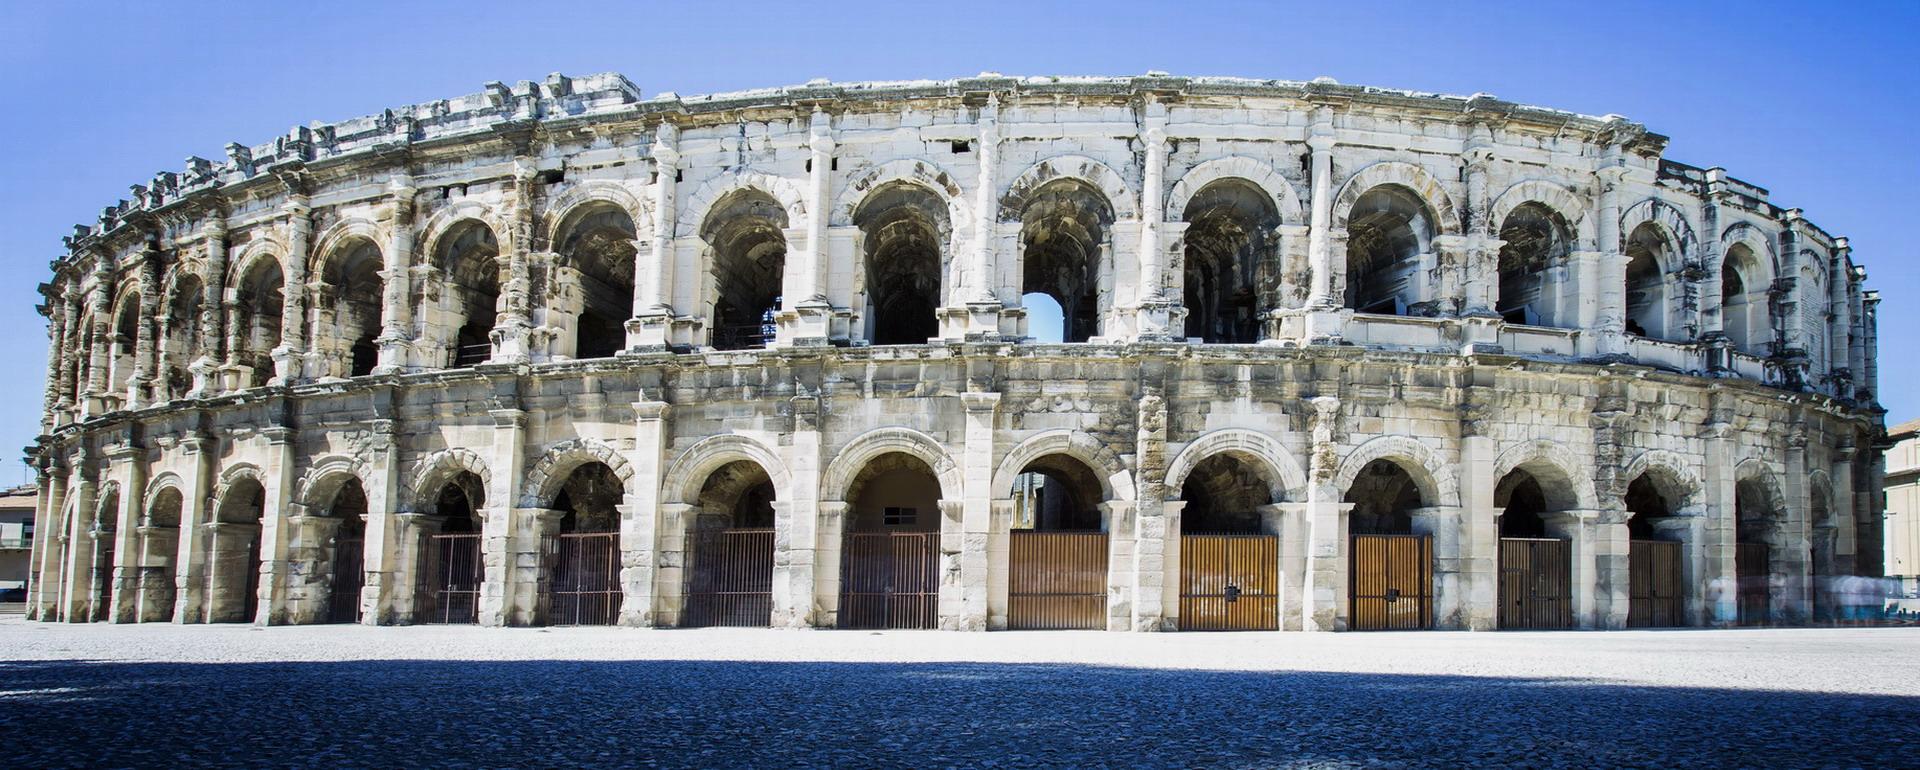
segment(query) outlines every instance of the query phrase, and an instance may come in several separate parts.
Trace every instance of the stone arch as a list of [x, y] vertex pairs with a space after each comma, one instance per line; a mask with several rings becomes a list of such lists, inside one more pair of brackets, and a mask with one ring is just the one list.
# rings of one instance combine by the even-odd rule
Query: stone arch
[[1545, 487], [1547, 482], [1564, 485], [1565, 490], [1571, 493], [1572, 500], [1559, 499], [1548, 489], [1549, 502], [1558, 510], [1575, 509], [1593, 510], [1599, 508], [1598, 499], [1588, 467], [1562, 443], [1541, 439], [1534, 439], [1507, 446], [1496, 458], [1491, 479], [1496, 484], [1514, 470], [1525, 470]]
[[503, 242], [509, 237], [510, 229], [491, 207], [473, 200], [462, 200], [436, 210], [420, 230], [419, 243], [424, 245], [423, 255], [436, 255], [440, 250], [444, 239], [460, 225], [474, 221], [487, 228], [502, 245], [503, 253], [510, 248]]
[[1332, 201], [1332, 216], [1329, 231], [1337, 233], [1346, 231], [1353, 205], [1368, 191], [1381, 186], [1397, 186], [1412, 191], [1428, 208], [1434, 216], [1439, 235], [1462, 235], [1462, 227], [1458, 210], [1439, 180], [1420, 166], [1402, 161], [1381, 161], [1361, 169], [1349, 178]]
[[786, 178], [753, 171], [738, 171], [717, 176], [706, 181], [685, 199], [685, 205], [679, 208], [675, 233], [696, 232], [715, 207], [733, 193], [749, 190], [758, 190], [771, 196], [786, 212], [790, 228], [805, 221], [806, 213], [804, 192], [799, 182]]
[[[185, 505], [184, 497], [185, 493], [184, 481], [176, 472], [167, 471], [157, 475], [149, 481], [143, 495], [141, 505], [141, 514], [143, 518], [158, 502], [159, 496], [168, 489], [172, 489], [183, 497], [183, 509]], [[187, 512], [183, 510], [183, 518]]]
[[1365, 466], [1376, 460], [1390, 460], [1401, 466], [1413, 480], [1427, 504], [1433, 506], [1457, 506], [1459, 502], [1457, 477], [1442, 461], [1432, 448], [1415, 438], [1397, 435], [1383, 435], [1369, 440], [1350, 451], [1337, 470], [1332, 483], [1336, 490], [1348, 490]]
[[121, 491], [119, 481], [107, 481], [100, 485], [95, 495], [95, 509], [93, 517], [93, 528], [104, 530], [116, 529], [118, 522], [117, 508], [122, 507], [122, 502], [119, 498]]
[[822, 501], [843, 502], [852, 482], [869, 462], [883, 455], [896, 452], [915, 457], [926, 464], [938, 479], [943, 499], [961, 500], [963, 488], [962, 479], [957, 465], [936, 440], [926, 434], [906, 427], [886, 427], [875, 429], [856, 437], [840, 449], [827, 467], [821, 489]]
[[363, 459], [347, 455], [331, 454], [315, 460], [295, 483], [291, 497], [293, 502], [306, 508], [310, 511], [316, 511], [330, 502], [334, 494], [351, 479], [359, 479], [366, 487], [368, 464]]
[[703, 438], [679, 454], [667, 468], [663, 476], [663, 503], [696, 503], [709, 474], [731, 463], [744, 460], [757, 464], [766, 472], [777, 490], [791, 490], [791, 475], [777, 453], [760, 441], [738, 434], [724, 434]]
[[1087, 433], [1065, 429], [1056, 429], [1042, 432], [1019, 443], [999, 463], [993, 476], [991, 495], [993, 499], [1005, 499], [1011, 496], [1015, 480], [1030, 463], [1045, 456], [1057, 454], [1069, 456], [1085, 464], [1101, 481], [1101, 493], [1105, 501], [1132, 501], [1135, 496], [1131, 474], [1117, 455], [1100, 440]]
[[1807, 518], [1812, 526], [1817, 527], [1831, 523], [1813, 519], [1814, 505], [1824, 501], [1826, 510], [1826, 519], [1835, 519], [1841, 514], [1836, 504], [1832, 477], [1825, 469], [1815, 469], [1809, 473], [1808, 490], [1810, 505]]
[[1205, 433], [1190, 442], [1168, 463], [1163, 486], [1168, 500], [1178, 500], [1188, 475], [1203, 461], [1213, 456], [1227, 454], [1250, 459], [1263, 471], [1270, 485], [1269, 491], [1273, 502], [1306, 499], [1306, 476], [1297, 459], [1277, 440], [1266, 434], [1248, 429], [1228, 428]]
[[216, 481], [212, 501], [214, 505], [213, 515], [217, 516], [219, 508], [227, 498], [234, 484], [244, 480], [252, 480], [265, 486], [265, 477], [258, 465], [246, 462], [239, 462], [223, 468]]
[[1111, 167], [1095, 159], [1081, 155], [1063, 155], [1040, 160], [1014, 178], [999, 201], [999, 219], [1004, 222], [1018, 221], [1021, 212], [1025, 210], [1027, 197], [1050, 181], [1061, 178], [1079, 179], [1099, 191], [1113, 211], [1116, 220], [1136, 220], [1139, 216], [1137, 196], [1121, 175]]
[[262, 234], [250, 240], [229, 263], [223, 286], [232, 289], [254, 269], [259, 261], [264, 260], [271, 261], [284, 276], [286, 266], [281, 256], [286, 252], [286, 247], [278, 238], [271, 235]]
[[455, 447], [440, 450], [428, 455], [417, 463], [402, 498], [409, 512], [428, 512], [434, 508], [439, 487], [463, 472], [470, 472], [481, 479], [483, 488], [492, 489], [492, 479], [490, 471], [484, 459], [477, 453], [467, 449]]
[[1514, 210], [1528, 203], [1540, 205], [1556, 213], [1572, 227], [1577, 241], [1577, 248], [1595, 249], [1598, 239], [1595, 232], [1593, 218], [1588, 215], [1589, 205], [1577, 192], [1560, 183], [1538, 179], [1529, 179], [1512, 184], [1496, 198], [1490, 206], [1483, 224], [1490, 232], [1498, 232], [1503, 223]]
[[[1683, 212], [1672, 204], [1656, 198], [1648, 198], [1626, 209], [1621, 215], [1618, 248], [1621, 253], [1625, 252], [1628, 239], [1634, 230], [1643, 224], [1653, 224], [1674, 246], [1676, 255], [1684, 261], [1697, 255], [1697, 241], [1693, 227]], [[1671, 272], [1679, 269], [1681, 265], [1661, 265], [1664, 271]]]
[[[1727, 253], [1735, 244], [1745, 244], [1756, 257], [1760, 267], [1765, 271], [1765, 275], [1759, 278], [1770, 285], [1774, 277], [1780, 275], [1779, 255], [1773, 242], [1759, 227], [1749, 222], [1740, 221], [1724, 229], [1721, 235], [1722, 253]], [[1765, 287], [1757, 281], [1752, 281], [1749, 290]]]
[[607, 465], [621, 483], [627, 494], [632, 492], [630, 483], [635, 471], [623, 455], [611, 446], [597, 439], [575, 438], [554, 445], [532, 465], [523, 482], [520, 507], [537, 508], [550, 506], [569, 475], [580, 466], [590, 462], [597, 462]]
[[903, 158], [862, 169], [847, 177], [839, 194], [834, 200], [829, 221], [830, 226], [852, 226], [854, 214], [871, 193], [893, 184], [907, 184], [924, 188], [943, 200], [947, 204], [950, 223], [955, 233], [962, 232], [971, 224], [971, 210], [963, 191], [951, 173], [936, 164], [921, 159]]
[[[549, 248], [556, 246], [550, 240], [579, 214], [600, 204], [609, 204], [623, 210], [636, 227], [637, 235], [651, 232], [652, 205], [650, 201], [636, 194], [622, 183], [610, 180], [589, 180], [573, 186], [555, 198], [547, 207], [542, 229]], [[496, 227], [496, 236], [505, 239], [505, 231]]]
[[1167, 199], [1165, 217], [1167, 222], [1179, 222], [1183, 220], [1186, 207], [1193, 196], [1213, 182], [1229, 179], [1242, 180], [1269, 194], [1284, 224], [1293, 225], [1304, 224], [1300, 194], [1293, 184], [1270, 165], [1252, 158], [1237, 155], [1213, 159], [1201, 163], [1188, 170], [1173, 187]]
[[1781, 480], [1784, 473], [1769, 461], [1754, 457], [1750, 457], [1736, 464], [1734, 475], [1736, 482], [1758, 482], [1763, 486], [1771, 502], [1784, 506], [1786, 498]]
[[381, 257], [383, 271], [392, 268], [386, 264], [388, 257], [386, 251], [382, 229], [372, 221], [361, 217], [345, 218], [328, 228], [314, 238], [307, 274], [309, 281], [318, 281], [324, 267], [328, 262], [341, 256], [353, 241], [363, 239], [370, 242]]
[[1679, 498], [1668, 502], [1677, 514], [1697, 501], [1704, 486], [1700, 476], [1682, 456], [1670, 450], [1652, 449], [1643, 452], [1632, 460], [1621, 477], [1623, 484], [1628, 483], [1649, 471], [1655, 471], [1665, 476], [1667, 480], [1679, 488], [1667, 491], [1680, 492]]

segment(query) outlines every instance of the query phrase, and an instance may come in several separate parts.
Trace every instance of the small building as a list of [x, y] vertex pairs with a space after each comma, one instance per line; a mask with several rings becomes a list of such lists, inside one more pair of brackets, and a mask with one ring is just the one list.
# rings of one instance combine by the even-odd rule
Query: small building
[[1888, 440], [1892, 445], [1885, 457], [1885, 574], [1888, 578], [1899, 578], [1903, 595], [1910, 595], [1920, 588], [1920, 418], [1904, 422], [1889, 429]]
[[35, 510], [38, 498], [36, 487], [32, 485], [24, 485], [0, 491], [0, 613], [16, 613], [24, 611], [25, 591], [30, 570]]

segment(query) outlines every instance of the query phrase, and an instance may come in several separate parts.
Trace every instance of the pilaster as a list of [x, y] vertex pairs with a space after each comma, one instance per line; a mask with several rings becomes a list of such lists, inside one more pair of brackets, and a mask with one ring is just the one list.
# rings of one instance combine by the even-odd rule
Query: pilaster
[[966, 414], [964, 448], [962, 454], [961, 547], [962, 615], [957, 626], [963, 630], [986, 630], [989, 618], [990, 576], [988, 545], [993, 519], [991, 491], [995, 452], [996, 416], [1001, 394], [994, 392], [967, 392], [960, 395]]
[[669, 294], [675, 257], [675, 194], [679, 170], [678, 127], [664, 120], [656, 129], [651, 152], [654, 167], [651, 249], [646, 260], [641, 261], [641, 250], [636, 250], [635, 276], [638, 280], [633, 318], [626, 325], [628, 350], [632, 352], [659, 351], [668, 349], [672, 313]]
[[623, 518], [620, 537], [622, 556], [621, 584], [624, 596], [619, 620], [620, 625], [646, 627], [656, 625], [659, 593], [675, 589], [658, 585], [661, 529], [661, 490], [669, 429], [666, 420], [669, 404], [658, 400], [641, 400], [631, 404], [635, 414], [635, 446], [628, 459], [634, 471], [626, 501], [633, 515]]
[[378, 346], [378, 361], [373, 374], [387, 374], [404, 370], [409, 356], [409, 331], [412, 327], [411, 308], [414, 241], [413, 224], [416, 192], [410, 176], [402, 173], [393, 175], [388, 184], [388, 192], [391, 198], [391, 237], [382, 274], [382, 329], [375, 341]]

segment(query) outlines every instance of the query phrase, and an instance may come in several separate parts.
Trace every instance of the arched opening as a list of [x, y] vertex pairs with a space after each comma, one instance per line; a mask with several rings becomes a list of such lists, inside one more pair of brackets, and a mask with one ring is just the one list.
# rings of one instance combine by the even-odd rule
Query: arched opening
[[377, 246], [370, 240], [357, 239], [339, 249], [325, 264], [320, 276], [322, 284], [316, 304], [322, 316], [331, 315], [330, 323], [316, 323], [315, 346], [328, 353], [333, 360], [330, 366], [332, 375], [355, 377], [370, 374], [378, 363], [377, 338], [381, 332], [383, 295], [382, 284], [382, 256]]
[[1395, 460], [1383, 458], [1370, 461], [1359, 470], [1342, 500], [1349, 505], [1349, 628], [1356, 630], [1407, 630], [1431, 628], [1433, 621], [1433, 575], [1431, 535], [1415, 533], [1414, 516], [1430, 504], [1407, 466]]
[[774, 551], [775, 486], [766, 470], [756, 462], [736, 459], [709, 474], [690, 513], [690, 539], [686, 569], [686, 609], [679, 623], [684, 627], [723, 626], [762, 627], [769, 625], [772, 611], [771, 592]]
[[1577, 299], [1573, 292], [1568, 263], [1572, 240], [1570, 227], [1559, 213], [1537, 202], [1528, 202], [1514, 209], [1503, 222], [1498, 237], [1503, 243], [1498, 256], [1499, 277], [1497, 311], [1508, 323], [1556, 327], [1570, 325], [1574, 319], [1571, 312]]
[[1763, 625], [1780, 620], [1773, 606], [1776, 599], [1775, 581], [1784, 578], [1784, 570], [1778, 567], [1784, 555], [1777, 539], [1780, 527], [1781, 507], [1771, 489], [1757, 477], [1737, 481], [1735, 489], [1735, 531], [1736, 619], [1740, 625]]
[[1055, 454], [1039, 458], [1031, 462], [1015, 477], [1012, 492], [1014, 511], [1012, 527], [1017, 530], [1030, 530], [1046, 532], [1097, 532], [1104, 528], [1099, 506], [1103, 502], [1102, 485], [1098, 477], [1082, 462], [1068, 455]]
[[897, 182], [870, 193], [853, 215], [853, 222], [861, 231], [865, 262], [867, 337], [874, 345], [923, 344], [939, 334], [937, 312], [947, 260], [945, 245], [950, 243], [951, 228], [946, 203], [925, 187]]
[[1065, 341], [1065, 313], [1058, 302], [1051, 295], [1040, 293], [1030, 293], [1023, 296], [1022, 303], [1026, 313], [1027, 327], [1027, 341], [1039, 343], [1061, 343]]
[[176, 600], [175, 560], [184, 505], [182, 495], [176, 487], [168, 486], [158, 492], [147, 510], [138, 532], [141, 555], [135, 584], [139, 594], [136, 622], [164, 622], [172, 619]]
[[89, 601], [87, 620], [91, 622], [109, 621], [114, 595], [113, 573], [115, 558], [116, 531], [120, 504], [119, 487], [111, 485], [101, 499], [88, 534], [91, 551], [91, 569], [87, 591]]
[[852, 480], [844, 498], [850, 502], [843, 554], [838, 624], [845, 628], [934, 628], [937, 623], [941, 483], [931, 467], [917, 456], [892, 451], [870, 460]]
[[1809, 520], [1810, 524], [1809, 563], [1808, 567], [1813, 604], [1813, 617], [1816, 622], [1827, 623], [1841, 619], [1835, 611], [1837, 605], [1833, 582], [1843, 571], [1836, 568], [1836, 549], [1838, 534], [1838, 524], [1833, 518], [1832, 491], [1830, 483], [1822, 476], [1816, 476], [1809, 486]]
[[1689, 493], [1679, 480], [1660, 470], [1653, 468], [1629, 481], [1624, 501], [1628, 513], [1629, 555], [1630, 573], [1628, 627], [1666, 627], [1688, 625], [1685, 604], [1688, 592], [1683, 569], [1683, 543], [1688, 536], [1687, 522], [1678, 509]]
[[1675, 257], [1669, 240], [1657, 225], [1650, 222], [1637, 226], [1628, 237], [1625, 254], [1628, 260], [1625, 283], [1626, 333], [1656, 339], [1671, 340], [1676, 331], [1670, 324], [1668, 273]]
[[581, 359], [611, 357], [626, 346], [625, 324], [633, 315], [636, 244], [636, 230], [631, 216], [623, 209], [608, 202], [588, 206], [570, 217], [570, 222], [557, 230], [560, 234], [555, 240], [562, 261], [556, 277], [562, 301], [556, 309], [563, 315], [573, 313], [573, 357]]
[[549, 625], [613, 625], [618, 619], [623, 597], [620, 583], [621, 557], [618, 532], [626, 489], [616, 473], [604, 463], [592, 461], [576, 466], [556, 493], [550, 508], [563, 512], [558, 523], [558, 534], [547, 546], [551, 567], [544, 617]]
[[140, 307], [141, 303], [139, 291], [130, 291], [122, 294], [114, 314], [112, 338], [110, 342], [109, 389], [113, 396], [124, 399], [128, 396], [136, 359], [138, 330], [141, 322]]
[[1062, 309], [1062, 339], [1066, 342], [1083, 342], [1100, 333], [1103, 307], [1109, 303], [1109, 288], [1103, 285], [1104, 260], [1111, 254], [1110, 229], [1115, 217], [1110, 203], [1098, 190], [1078, 179], [1060, 178], [1045, 183], [1028, 195], [1020, 212], [1023, 295], [1036, 292], [1050, 296]]
[[258, 480], [248, 476], [234, 480], [218, 504], [214, 521], [205, 537], [202, 583], [205, 594], [204, 605], [207, 623], [252, 622], [260, 617], [259, 599], [263, 548], [261, 541], [265, 499], [264, 488]]
[[484, 580], [484, 569], [481, 550], [482, 528], [481, 512], [485, 504], [485, 485], [479, 475], [463, 470], [437, 488], [429, 514], [419, 522], [421, 531], [419, 594], [415, 601], [414, 616], [415, 622], [468, 624], [477, 622], [478, 601]]
[[1009, 538], [1007, 628], [1012, 629], [1107, 629], [1108, 540], [1100, 507], [1105, 498], [1103, 482], [1085, 463], [1067, 454], [1051, 454], [1030, 461], [1013, 480], [1011, 491], [1013, 513]]
[[715, 205], [702, 226], [701, 235], [711, 249], [712, 311], [711, 346], [719, 351], [761, 348], [774, 340], [777, 330], [775, 316], [781, 307], [787, 245], [784, 232], [788, 225], [786, 210], [768, 194], [751, 188], [731, 193]]
[[1802, 306], [1804, 348], [1807, 370], [1805, 388], [1820, 388], [1829, 372], [1829, 325], [1830, 301], [1827, 286], [1827, 273], [1819, 256], [1809, 251], [1801, 254], [1805, 263], [1801, 271], [1801, 285], [1798, 292]]
[[1412, 191], [1396, 185], [1383, 185], [1369, 190], [1357, 199], [1348, 217], [1345, 301], [1348, 307], [1363, 313], [1398, 315], [1418, 314], [1422, 289], [1420, 279], [1435, 232], [1434, 219], [1424, 202]]
[[468, 367], [483, 363], [492, 357], [491, 333], [496, 324], [500, 290], [499, 246], [491, 229], [480, 221], [469, 220], [454, 227], [443, 236], [434, 256], [435, 274], [431, 281], [442, 289], [420, 305], [433, 304], [433, 315], [425, 320], [429, 336], [444, 350], [443, 361], [451, 367]]
[[1178, 627], [1182, 630], [1277, 630], [1279, 626], [1279, 553], [1274, 484], [1258, 459], [1234, 450], [1211, 455], [1195, 464], [1180, 484], [1179, 560], [1180, 592]]
[[193, 378], [190, 367], [196, 352], [194, 348], [200, 343], [201, 329], [200, 317], [204, 291], [200, 278], [190, 273], [180, 272], [177, 276], [169, 295], [160, 340], [161, 370], [158, 374], [159, 381], [156, 385], [156, 399], [169, 400], [183, 397], [192, 390]]
[[327, 623], [357, 623], [361, 621], [361, 593], [365, 582], [364, 565], [365, 521], [368, 511], [368, 503], [364, 488], [359, 478], [353, 476], [340, 486], [321, 515], [331, 520], [332, 535], [323, 563], [327, 564], [328, 592]]
[[284, 302], [284, 278], [279, 262], [270, 258], [260, 258], [254, 260], [235, 283], [235, 321], [229, 331], [229, 362], [244, 368], [245, 386], [254, 387], [265, 386], [276, 374], [271, 352], [281, 343]]
[[1255, 184], [1241, 179], [1223, 179], [1204, 186], [1188, 203], [1185, 212], [1184, 306], [1186, 311], [1186, 336], [1210, 343], [1254, 343], [1261, 338], [1265, 314], [1275, 304], [1272, 296], [1278, 269], [1276, 229], [1281, 221], [1269, 195]]
[[1573, 627], [1572, 547], [1564, 532], [1548, 523], [1548, 513], [1568, 510], [1574, 503], [1564, 478], [1553, 479], [1546, 486], [1534, 472], [1521, 468], [1508, 472], [1495, 486], [1494, 505], [1502, 511], [1499, 520], [1499, 546], [1498, 623], [1502, 629], [1560, 629]]

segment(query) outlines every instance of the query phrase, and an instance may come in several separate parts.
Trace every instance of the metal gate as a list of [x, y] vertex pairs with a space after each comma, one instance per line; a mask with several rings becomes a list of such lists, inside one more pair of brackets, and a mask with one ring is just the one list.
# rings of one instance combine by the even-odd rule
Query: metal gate
[[1499, 627], [1503, 629], [1564, 629], [1573, 627], [1571, 585], [1571, 544], [1568, 540], [1527, 538], [1500, 538]]
[[1432, 627], [1432, 537], [1424, 535], [1353, 535], [1350, 542], [1350, 628], [1357, 631], [1378, 630], [1422, 630]]
[[1737, 614], [1738, 623], [1742, 625], [1762, 625], [1768, 623], [1770, 616], [1770, 547], [1764, 543], [1741, 542], [1736, 544]]
[[774, 535], [772, 528], [707, 530], [696, 534], [691, 551], [691, 563], [686, 580], [686, 606], [680, 624], [684, 627], [720, 626], [764, 627], [770, 625]]
[[546, 549], [551, 572], [540, 616], [545, 618], [548, 625], [614, 625], [622, 603], [618, 533], [563, 533], [546, 540]]
[[1279, 590], [1278, 567], [1278, 537], [1268, 535], [1236, 535], [1182, 534], [1180, 540], [1180, 581], [1179, 626], [1181, 630], [1204, 631], [1277, 630]]
[[484, 579], [480, 533], [433, 534], [424, 538], [415, 621], [423, 623], [468, 624], [477, 622], [478, 599]]
[[334, 542], [328, 615], [328, 621], [332, 623], [358, 623], [361, 618], [361, 590], [364, 584], [364, 540], [359, 537], [337, 537]]
[[847, 535], [843, 546], [841, 591], [838, 625], [843, 628], [865, 629], [886, 628], [927, 629], [937, 626], [939, 533], [853, 533]]
[[1100, 532], [1046, 532], [1016, 529], [1010, 536], [1008, 599], [1008, 629], [1075, 629], [1104, 630], [1107, 624], [1108, 535]]
[[106, 621], [110, 619], [114, 590], [113, 571], [115, 542], [111, 531], [94, 534], [104, 545], [97, 550], [92, 571], [92, 592], [93, 600], [90, 621], [97, 622]]
[[1684, 596], [1681, 563], [1681, 544], [1677, 542], [1635, 540], [1630, 542], [1630, 600], [1627, 627], [1671, 627], [1684, 625]]

